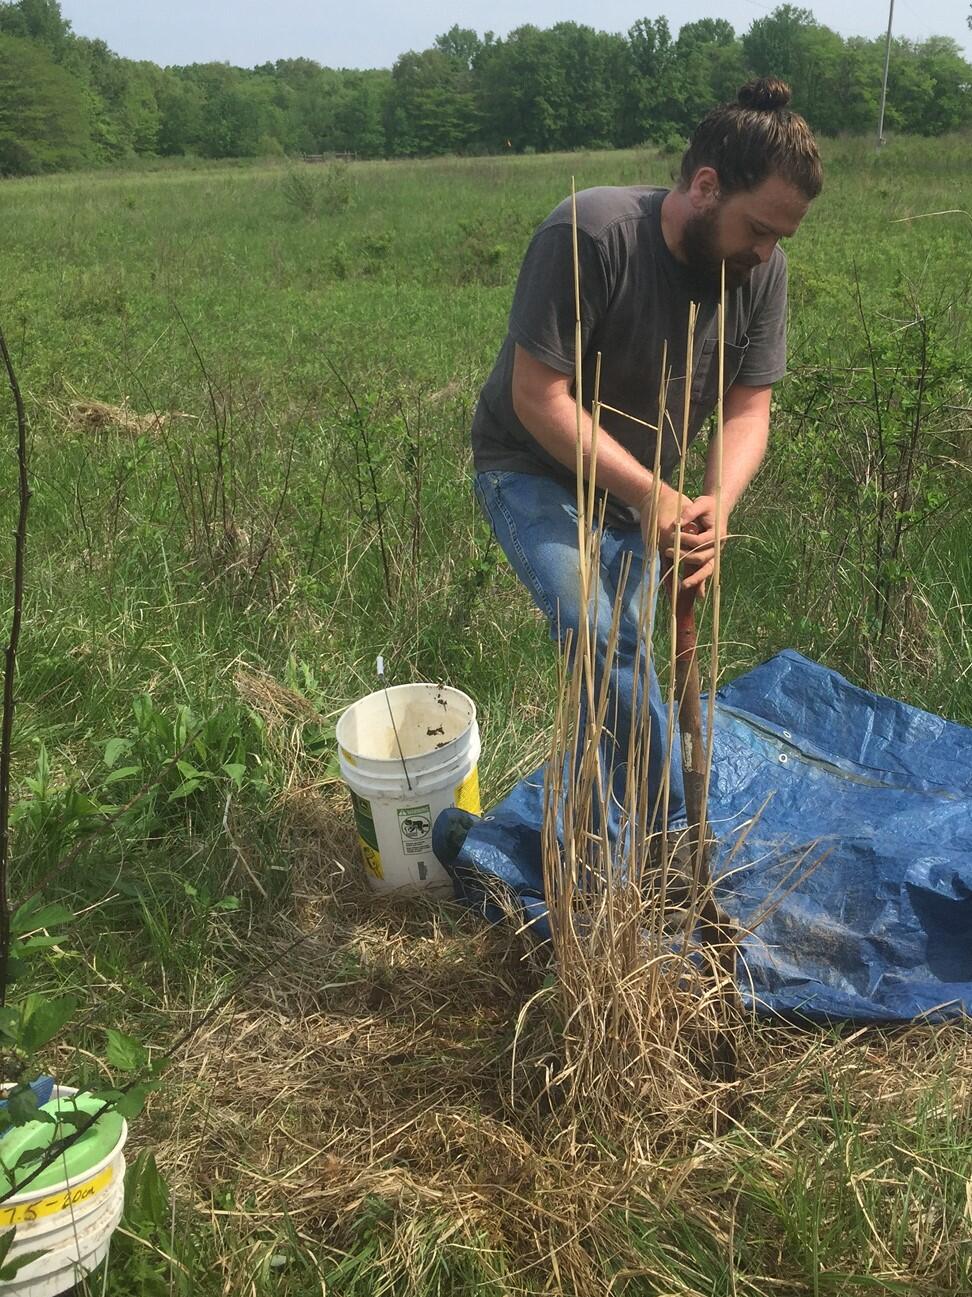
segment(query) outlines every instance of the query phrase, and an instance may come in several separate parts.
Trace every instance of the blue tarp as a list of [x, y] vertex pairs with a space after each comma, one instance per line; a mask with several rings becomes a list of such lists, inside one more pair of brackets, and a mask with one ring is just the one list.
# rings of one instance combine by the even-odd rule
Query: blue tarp
[[[739, 990], [766, 1013], [821, 1021], [898, 1022], [972, 1014], [972, 729], [853, 686], [839, 674], [786, 650], [718, 691], [709, 815], [720, 841], [716, 872], [720, 904], [745, 928], [758, 927], [743, 941]], [[458, 897], [495, 920], [502, 912], [488, 900], [498, 885], [514, 896], [537, 935], [546, 936], [540, 848], [543, 790], [543, 769], [520, 782], [506, 799], [481, 820], [457, 810], [443, 812], [435, 825], [434, 849], [453, 878]], [[806, 863], [793, 875], [793, 864], [810, 847]]]

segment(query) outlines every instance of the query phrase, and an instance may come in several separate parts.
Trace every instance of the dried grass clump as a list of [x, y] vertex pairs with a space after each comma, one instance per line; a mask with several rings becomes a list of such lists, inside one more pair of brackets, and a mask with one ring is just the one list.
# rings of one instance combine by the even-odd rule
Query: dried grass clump
[[137, 436], [152, 432], [166, 426], [170, 416], [158, 414], [141, 415], [124, 405], [118, 406], [94, 400], [71, 402], [67, 408], [64, 422], [75, 431], [116, 432]]
[[318, 826], [324, 842], [332, 836], [334, 824], [350, 820], [350, 809], [342, 784], [337, 805], [332, 795], [322, 800], [321, 790], [338, 783], [339, 777], [334, 759], [312, 761], [305, 747], [305, 730], [319, 740], [327, 719], [309, 698], [276, 680], [266, 672], [247, 666], [239, 666], [233, 681], [238, 695], [263, 724], [265, 745], [285, 767], [285, 789], [280, 799], [284, 809], [284, 823], [290, 823], [291, 819]]
[[[651, 726], [647, 714], [636, 719], [628, 759], [626, 804], [620, 809], [617, 841], [607, 831], [611, 778], [604, 764], [602, 743], [608, 702], [606, 680], [593, 684], [592, 649], [582, 630], [569, 677], [565, 681], [548, 768], [544, 841], [546, 895], [550, 911], [554, 977], [522, 1016], [517, 1075], [527, 1082], [533, 1103], [545, 1108], [573, 1157], [583, 1148], [607, 1139], [633, 1156], [649, 1158], [663, 1149], [686, 1146], [724, 1123], [738, 1098], [738, 1079], [718, 1063], [746, 1053], [750, 1030], [740, 1010], [732, 973], [735, 933], [711, 928], [705, 917], [716, 909], [712, 882], [694, 854], [694, 876], [681, 875], [671, 855], [677, 844], [651, 832], [655, 807], [648, 802], [647, 762]], [[645, 696], [651, 639], [646, 626], [644, 672]], [[589, 538], [588, 556], [593, 568], [597, 555], [597, 535]], [[578, 734], [577, 718], [583, 711], [586, 727]], [[586, 708], [580, 708], [581, 691], [589, 690]]]
[[186, 419], [194, 417], [178, 411], [139, 413], [131, 409], [126, 397], [119, 406], [84, 396], [66, 383], [71, 399], [65, 402], [51, 400], [49, 408], [56, 421], [73, 433], [119, 434], [136, 437], [164, 431], [173, 419]]
[[314, 704], [302, 694], [282, 684], [267, 673], [257, 669], [243, 666], [238, 669], [234, 678], [235, 688], [244, 702], [259, 714], [269, 728], [288, 727], [291, 722], [318, 721], [323, 719]]

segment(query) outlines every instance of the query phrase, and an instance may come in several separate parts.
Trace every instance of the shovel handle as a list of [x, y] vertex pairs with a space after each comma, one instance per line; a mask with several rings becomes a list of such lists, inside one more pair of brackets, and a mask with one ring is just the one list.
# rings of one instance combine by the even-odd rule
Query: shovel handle
[[675, 582], [673, 574], [669, 572], [666, 577], [666, 587], [674, 604], [675, 620], [675, 644], [674, 667], [686, 816], [701, 905], [700, 912], [704, 933], [716, 940], [721, 916], [712, 894], [709, 844], [704, 840], [706, 755], [702, 737], [701, 692], [698, 658], [698, 641], [695, 608], [698, 592], [697, 587], [685, 588]]

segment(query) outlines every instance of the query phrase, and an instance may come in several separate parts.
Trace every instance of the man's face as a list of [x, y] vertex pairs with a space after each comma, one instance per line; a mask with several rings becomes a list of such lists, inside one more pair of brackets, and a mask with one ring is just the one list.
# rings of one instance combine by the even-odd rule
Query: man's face
[[682, 254], [687, 265], [697, 274], [719, 284], [721, 262], [726, 261], [726, 290], [739, 287], [748, 280], [754, 268], [770, 258], [779, 239], [791, 237], [798, 228], [809, 207], [809, 201], [800, 190], [777, 176], [771, 176], [754, 189], [741, 191], [724, 197], [719, 194], [717, 184], [696, 188], [704, 174], [700, 171], [692, 187], [694, 212], [685, 223], [682, 234]]

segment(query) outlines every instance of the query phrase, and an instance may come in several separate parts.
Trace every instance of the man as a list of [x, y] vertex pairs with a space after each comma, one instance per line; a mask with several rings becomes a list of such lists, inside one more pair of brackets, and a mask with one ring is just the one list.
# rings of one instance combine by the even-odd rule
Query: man
[[[763, 459], [767, 443], [772, 385], [785, 374], [786, 261], [778, 241], [795, 233], [822, 184], [820, 159], [807, 123], [788, 109], [789, 87], [767, 78], [743, 86], [736, 102], [710, 111], [693, 134], [676, 188], [601, 188], [581, 192], [576, 198], [583, 358], [582, 437], [585, 473], [590, 476], [591, 407], [596, 359], [601, 354], [600, 417], [594, 485], [607, 495], [605, 525], [601, 531], [596, 667], [611, 666], [613, 751], [605, 754], [619, 798], [631, 719], [639, 707], [638, 626], [647, 531], [655, 527], [659, 553], [672, 552], [678, 530], [684, 586], [700, 586], [713, 570], [716, 543], [715, 464], [708, 459], [702, 495], [681, 505], [671, 482], [680, 461], [684, 386], [690, 384], [689, 438], [694, 439], [717, 403], [719, 374], [717, 313], [723, 262], [726, 282], [724, 430], [721, 537], [726, 535], [729, 515]], [[576, 486], [575, 314], [572, 209], [569, 200], [559, 206], [535, 233], [520, 271], [506, 338], [479, 400], [472, 431], [477, 496], [508, 559], [559, 637], [579, 621]], [[666, 712], [653, 669], [648, 680], [651, 716], [650, 789], [660, 788], [665, 762]], [[633, 569], [624, 589], [617, 652], [609, 665], [603, 653], [623, 567], [630, 552]], [[680, 771], [671, 763], [668, 828], [675, 832], [686, 824]], [[688, 308], [697, 306], [692, 375], [686, 375]], [[667, 418], [660, 420], [657, 405], [665, 343], [668, 369]], [[651, 518], [656, 435], [661, 437], [658, 515]]]

